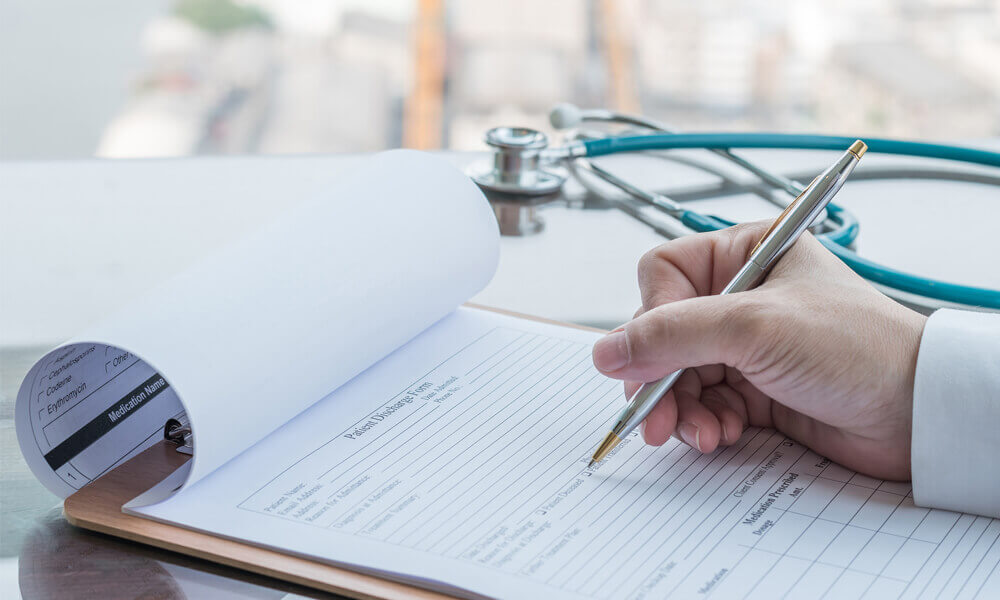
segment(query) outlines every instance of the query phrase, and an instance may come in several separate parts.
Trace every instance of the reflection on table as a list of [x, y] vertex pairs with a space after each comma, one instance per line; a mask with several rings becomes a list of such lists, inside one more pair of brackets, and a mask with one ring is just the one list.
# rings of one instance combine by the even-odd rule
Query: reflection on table
[[18, 575], [21, 594], [25, 600], [52, 600], [85, 598], [190, 599], [198, 598], [275, 600], [299, 598], [333, 599], [338, 597], [254, 574], [74, 528], [63, 519], [59, 509], [53, 509], [25, 535], [20, 554]]

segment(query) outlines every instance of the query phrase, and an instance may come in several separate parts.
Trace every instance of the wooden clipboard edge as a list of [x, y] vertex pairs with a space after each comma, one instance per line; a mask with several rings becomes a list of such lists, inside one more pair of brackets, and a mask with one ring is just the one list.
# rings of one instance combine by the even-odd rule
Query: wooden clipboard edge
[[440, 600], [451, 596], [391, 581], [268, 549], [124, 513], [121, 506], [156, 483], [190, 458], [177, 452], [175, 446], [164, 440], [75, 493], [64, 501], [64, 515], [70, 524], [82, 528], [175, 552], [328, 592], [365, 600], [401, 600], [405, 599]]
[[[176, 452], [175, 446], [165, 441], [153, 446], [66, 498], [63, 511], [68, 522], [74, 526], [301, 585], [362, 600], [437, 600], [453, 598], [453, 596], [408, 585], [217, 536], [124, 513], [120, 507], [160, 481], [189, 459], [189, 455]], [[535, 321], [597, 332], [602, 330], [466, 302], [465, 306]]]

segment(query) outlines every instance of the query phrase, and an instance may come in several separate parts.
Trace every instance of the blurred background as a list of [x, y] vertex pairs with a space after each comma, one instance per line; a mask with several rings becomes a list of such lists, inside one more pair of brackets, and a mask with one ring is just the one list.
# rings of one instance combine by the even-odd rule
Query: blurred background
[[[361, 152], [401, 146], [424, 149], [481, 150], [483, 131], [496, 125], [521, 125], [549, 131], [546, 113], [558, 102], [639, 112], [687, 130], [761, 130], [1000, 142], [1000, 0], [299, 0], [0, 0], [0, 183], [0, 230], [0, 598], [11, 598], [74, 571], [58, 560], [91, 559], [93, 577], [135, 565], [135, 547], [84, 537], [62, 522], [57, 501], [27, 470], [13, 434], [14, 397], [26, 371], [47, 349], [145, 292], [152, 274], [164, 279], [272, 218], [337, 176], [330, 169], [348, 158], [316, 156], [291, 160], [223, 159], [174, 163], [85, 161], [52, 165], [29, 160]], [[549, 207], [545, 235], [505, 239], [502, 266], [483, 303], [609, 328], [627, 319], [636, 303], [634, 260], [662, 238], [621, 212]], [[863, 223], [864, 253], [901, 269], [942, 265], [936, 275], [975, 284], [996, 254], [973, 246], [995, 241], [996, 188], [966, 186], [959, 195], [953, 182], [889, 181], [846, 189]], [[649, 187], [673, 179], [632, 156], [615, 167]], [[949, 254], [924, 241], [947, 231], [962, 231], [969, 241]], [[152, 583], [185, 568], [148, 551]], [[205, 578], [214, 599], [225, 589], [252, 595], [223, 575]], [[784, 169], [815, 168], [814, 157], [788, 162], [784, 153], [770, 160]], [[945, 210], [937, 199], [943, 195], [962, 200], [963, 211]], [[707, 209], [737, 219], [760, 218], [759, 214]], [[254, 163], [257, 177], [242, 177]], [[189, 193], [206, 184], [209, 194]]]
[[0, 0], [0, 158], [148, 157], [205, 154], [264, 154], [368, 151], [391, 147], [480, 149], [483, 130], [501, 123], [545, 128], [548, 108], [561, 101], [642, 112], [690, 130], [768, 130], [899, 136], [924, 139], [977, 139], [1000, 136], [1000, 0], [718, 0], [710, 2], [679, 0], [179, 0]]

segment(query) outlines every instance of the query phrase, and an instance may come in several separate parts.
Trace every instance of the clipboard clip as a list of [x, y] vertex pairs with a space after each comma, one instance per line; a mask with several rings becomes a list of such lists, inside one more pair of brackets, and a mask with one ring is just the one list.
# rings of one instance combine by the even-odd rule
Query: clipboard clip
[[167, 420], [164, 426], [164, 439], [176, 445], [177, 452], [193, 455], [193, 434], [190, 425], [187, 421], [186, 417], [182, 417], [183, 420], [172, 418]]

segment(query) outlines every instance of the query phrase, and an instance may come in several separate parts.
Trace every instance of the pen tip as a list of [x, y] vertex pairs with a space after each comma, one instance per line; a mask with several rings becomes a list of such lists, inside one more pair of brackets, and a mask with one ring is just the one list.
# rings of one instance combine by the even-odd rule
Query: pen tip
[[848, 151], [852, 153], [856, 157], [859, 159], [865, 154], [868, 148], [864, 142], [860, 140], [856, 140], [849, 148]]
[[589, 462], [588, 467], [588, 469], [593, 467], [597, 462], [597, 461], [593, 459]]
[[607, 434], [593, 455], [590, 465], [590, 467], [604, 459], [611, 450], [621, 442], [621, 439], [612, 431]]

